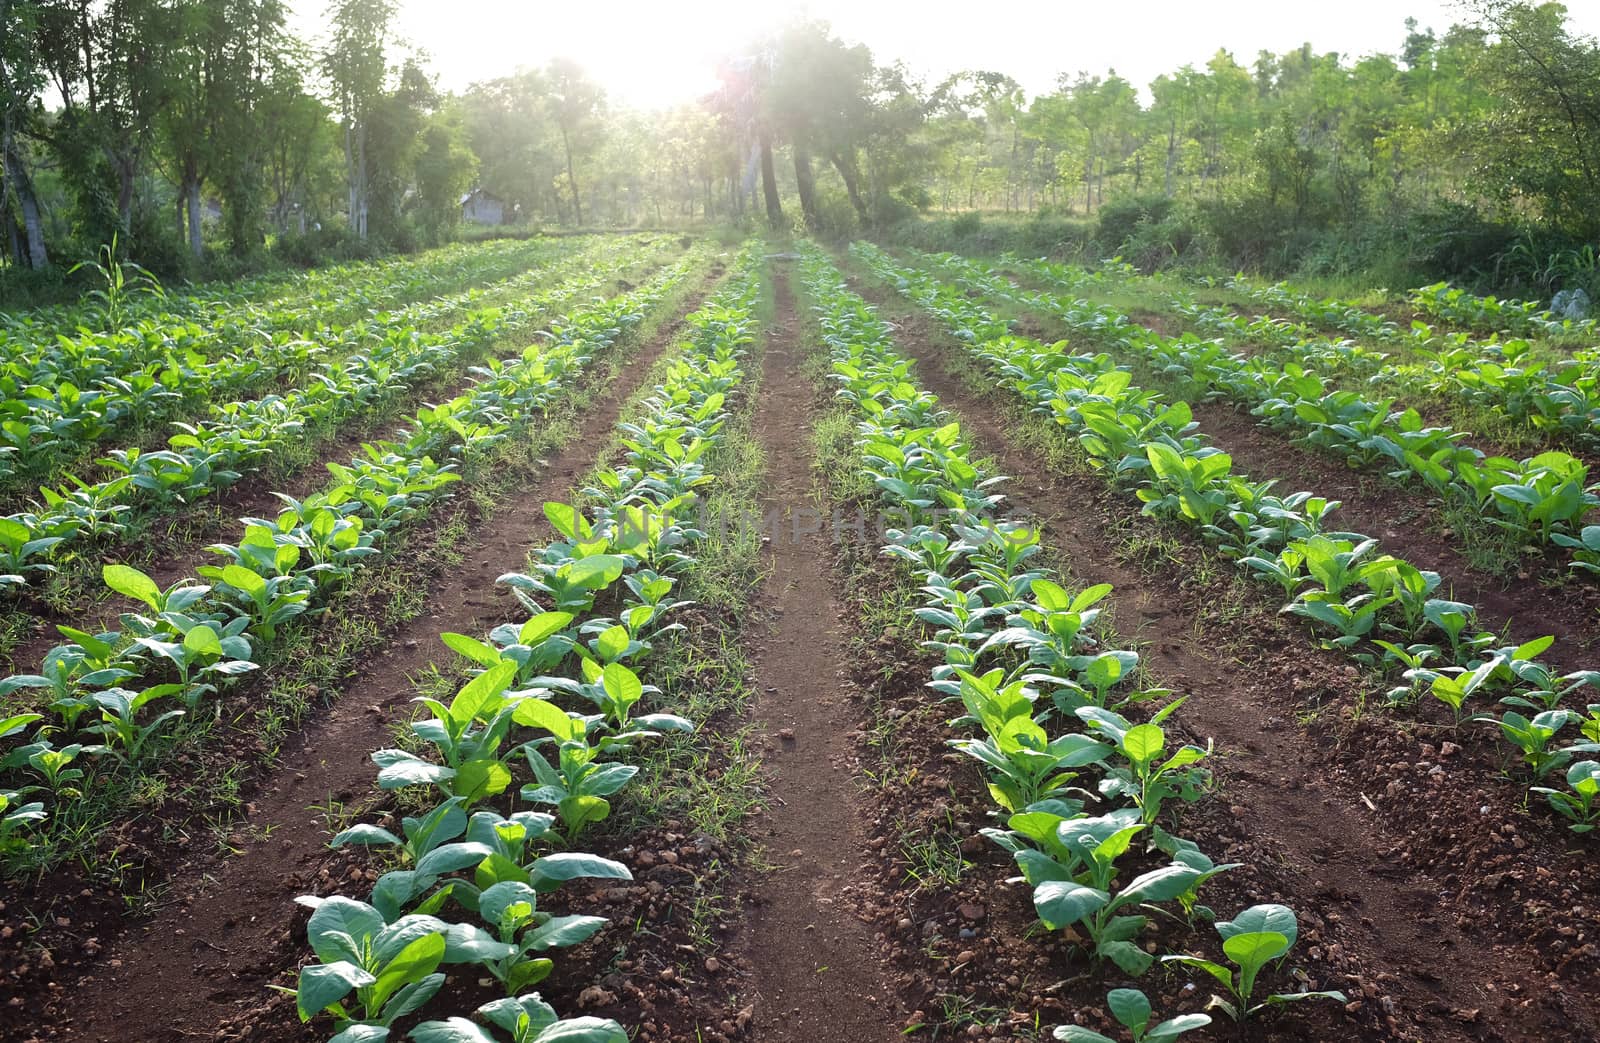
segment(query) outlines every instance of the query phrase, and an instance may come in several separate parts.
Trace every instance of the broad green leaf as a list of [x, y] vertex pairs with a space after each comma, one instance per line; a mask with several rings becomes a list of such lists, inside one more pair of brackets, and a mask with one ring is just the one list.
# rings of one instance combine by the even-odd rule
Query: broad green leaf
[[518, 702], [512, 716], [518, 724], [543, 729], [562, 741], [578, 738], [584, 734], [584, 726], [582, 722], [569, 716], [566, 712], [548, 701], [534, 697], [529, 697]]
[[102, 567], [102, 577], [107, 586], [115, 592], [142, 602], [155, 611], [159, 611], [161, 591], [153, 579], [136, 569], [122, 564], [109, 564]]
[[483, 666], [489, 667], [498, 664], [501, 658], [499, 650], [488, 644], [466, 635], [452, 632], [445, 632], [440, 635], [441, 641], [458, 654]]
[[628, 1043], [629, 1036], [616, 1021], [585, 1016], [556, 1022], [537, 1034], [530, 1043]]
[[500, 698], [518, 671], [517, 663], [507, 661], [498, 663], [477, 676], [461, 689], [451, 703], [450, 708], [451, 715], [459, 722], [490, 717], [499, 706]]
[[432, 1021], [420, 1023], [412, 1030], [408, 1038], [416, 1043], [500, 1043], [493, 1035], [470, 1020], [460, 1017], [451, 1017], [446, 1022]]
[[318, 899], [307, 925], [308, 942], [319, 958], [328, 963], [344, 960], [360, 961], [359, 948], [361, 941], [376, 934], [386, 926], [383, 918], [372, 906], [341, 896]]
[[467, 760], [458, 766], [451, 788], [455, 795], [463, 797], [470, 803], [501, 793], [511, 784], [512, 776], [507, 766], [495, 758]]
[[401, 986], [419, 981], [433, 973], [444, 957], [446, 943], [443, 934], [427, 934], [412, 941], [381, 970], [371, 988], [370, 1005], [380, 1010]]
[[1224, 953], [1247, 974], [1288, 951], [1290, 943], [1287, 937], [1275, 931], [1258, 931], [1233, 935], [1225, 940], [1223, 946]]
[[1122, 741], [1127, 756], [1137, 764], [1148, 764], [1161, 754], [1164, 748], [1164, 733], [1160, 727], [1149, 724], [1141, 724], [1129, 729]]
[[1113, 989], [1107, 993], [1107, 1004], [1113, 1016], [1123, 1025], [1131, 1029], [1140, 1030], [1148, 1023], [1152, 1013], [1151, 1006], [1146, 996], [1138, 989]]
[[633, 671], [619, 663], [610, 663], [604, 669], [602, 675], [605, 690], [612, 700], [624, 707], [630, 707], [642, 697], [643, 685]]
[[297, 1006], [302, 1021], [307, 1021], [346, 996], [353, 990], [371, 985], [376, 981], [374, 976], [356, 964], [346, 961], [336, 961], [329, 963], [309, 965], [300, 970], [297, 992]]
[[571, 623], [574, 617], [571, 613], [561, 612], [545, 612], [528, 619], [519, 632], [518, 640], [523, 645], [536, 646], [563, 629]]

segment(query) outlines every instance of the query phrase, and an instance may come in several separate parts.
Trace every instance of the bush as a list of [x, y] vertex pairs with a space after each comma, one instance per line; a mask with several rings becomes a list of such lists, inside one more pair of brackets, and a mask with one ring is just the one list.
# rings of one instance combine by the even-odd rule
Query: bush
[[1135, 195], [1114, 198], [1097, 211], [1094, 239], [1098, 250], [1105, 256], [1123, 252], [1123, 246], [1141, 225], [1164, 222], [1170, 216], [1175, 204], [1173, 200], [1163, 195]]
[[343, 225], [335, 225], [317, 229], [312, 229], [303, 234], [292, 233], [280, 237], [273, 245], [272, 254], [286, 263], [307, 268], [321, 264], [373, 259], [386, 251], [386, 245], [375, 238], [361, 239]]
[[988, 256], [1010, 251], [1030, 256], [1046, 256], [1058, 259], [1080, 260], [1092, 254], [1092, 225], [1084, 220], [1041, 212], [1029, 215], [983, 215], [976, 212], [966, 212], [953, 217], [911, 218], [886, 227], [882, 234], [883, 240], [926, 250]]

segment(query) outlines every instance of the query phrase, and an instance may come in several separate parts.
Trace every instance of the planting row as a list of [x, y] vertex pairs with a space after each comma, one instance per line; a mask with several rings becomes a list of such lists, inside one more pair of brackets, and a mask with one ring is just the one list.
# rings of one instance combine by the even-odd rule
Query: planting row
[[[1198, 799], [1209, 789], [1208, 748], [1170, 745], [1162, 724], [1187, 698], [1137, 687], [1139, 653], [1102, 646], [1093, 636], [1099, 603], [1112, 592], [1107, 584], [1072, 593], [1038, 562], [1039, 534], [1030, 524], [999, 520], [1004, 498], [992, 490], [999, 481], [974, 462], [959, 427], [913, 379], [908, 362], [895, 353], [887, 324], [845, 287], [831, 261], [812, 247], [802, 264], [808, 294], [815, 302], [840, 394], [859, 414], [854, 444], [882, 496], [905, 526], [889, 531], [885, 553], [909, 564], [924, 582], [925, 603], [915, 614], [933, 633], [925, 646], [941, 656], [928, 687], [965, 711], [951, 725], [977, 734], [950, 743], [980, 764], [1002, 825], [982, 832], [1015, 859], [1045, 929], [1070, 932], [1092, 965], [1108, 960], [1130, 977], [1140, 977], [1157, 962], [1149, 936], [1165, 926], [1186, 935], [1214, 916], [1198, 901], [1205, 882], [1238, 866], [1216, 864], [1193, 843], [1168, 832], [1173, 805]], [[1257, 905], [1215, 925], [1221, 946], [1194, 937], [1185, 944], [1220, 951], [1221, 962], [1181, 952], [1161, 959], [1211, 973], [1225, 990], [1210, 1006], [1239, 1022], [1282, 1003], [1318, 997], [1344, 998], [1337, 992], [1256, 993], [1256, 979], [1270, 966], [1280, 968], [1298, 935], [1296, 914], [1282, 905]], [[1144, 1025], [1151, 1012], [1142, 992], [1124, 988], [1107, 997], [1113, 1013], [1131, 1027]], [[1187, 1014], [1150, 1028], [1164, 1040], [1211, 1023], [1207, 1014]], [[1062, 1026], [1055, 1038], [1083, 1043], [1104, 1038], [1079, 1026]], [[1131, 708], [1166, 701], [1144, 724], [1124, 716]]]
[[[1395, 323], [1344, 304], [1294, 297], [1313, 320], [1398, 349], [1393, 356], [1347, 340], [1331, 341], [1309, 325], [1267, 316], [1247, 318], [1222, 308], [1200, 305], [1184, 294], [1162, 294], [1171, 309], [1203, 333], [1269, 345], [1275, 358], [1287, 364], [1313, 364], [1321, 371], [1404, 397], [1430, 398], [1446, 406], [1469, 405], [1497, 415], [1517, 425], [1589, 450], [1600, 444], [1600, 354], [1590, 350], [1562, 357], [1518, 337], [1476, 342], [1466, 334], [1440, 334], [1422, 321], [1402, 331]], [[1053, 288], [1074, 293], [1087, 285], [1079, 269], [1044, 262], [1016, 261], [1014, 266]], [[1277, 307], [1286, 291], [1282, 284], [1263, 289], [1235, 278], [1228, 288], [1251, 294], [1262, 303]]]
[[[20, 588], [55, 571], [52, 559], [60, 557], [73, 542], [115, 538], [135, 514], [160, 514], [217, 492], [264, 466], [276, 452], [314, 431], [330, 431], [403, 395], [421, 382], [482, 355], [503, 339], [534, 327], [554, 309], [602, 286], [611, 275], [633, 263], [608, 249], [599, 256], [581, 253], [570, 264], [579, 270], [550, 289], [501, 305], [469, 311], [455, 327], [434, 334], [421, 329], [420, 313], [458, 310], [463, 300], [443, 302], [395, 318], [374, 347], [318, 369], [302, 388], [257, 400], [213, 405], [207, 424], [181, 424], [164, 451], [116, 450], [98, 461], [112, 476], [92, 483], [76, 479], [71, 487], [41, 489], [44, 502], [31, 511], [0, 518], [0, 587]], [[692, 262], [685, 258], [674, 271], [681, 273]]]
[[[994, 299], [1047, 312], [1074, 330], [1116, 351], [1135, 353], [1153, 371], [1181, 383], [1190, 394], [1219, 395], [1249, 408], [1268, 425], [1299, 432], [1299, 443], [1338, 456], [1354, 468], [1382, 469], [1389, 478], [1419, 483], [1525, 543], [1551, 543], [1571, 551], [1573, 569], [1600, 574], [1600, 526], [1584, 526], [1584, 518], [1600, 502], [1583, 461], [1561, 451], [1548, 451], [1524, 460], [1487, 455], [1467, 444], [1464, 435], [1447, 427], [1427, 425], [1415, 409], [1396, 409], [1394, 399], [1370, 399], [1356, 390], [1335, 390], [1307, 362], [1281, 362], [1270, 356], [1249, 356], [1230, 352], [1223, 344], [1186, 335], [1172, 339], [1148, 329], [1115, 309], [1083, 300], [1020, 292], [1011, 282], [963, 259], [947, 256], [926, 260]], [[921, 291], [934, 307], [946, 307], [936, 297], [957, 291], [926, 284]]]
[[67, 626], [57, 627], [67, 642], [48, 651], [39, 672], [0, 680], [0, 696], [26, 689], [39, 692], [38, 708], [0, 720], [0, 738], [21, 741], [0, 754], [0, 841], [13, 868], [51, 858], [48, 831], [37, 837], [46, 812], [61, 818], [74, 809], [89, 815], [83, 796], [105, 773], [128, 769], [157, 752], [164, 728], [178, 717], [197, 712], [223, 685], [257, 668], [257, 661], [285, 623], [315, 610], [357, 570], [382, 555], [384, 535], [410, 524], [459, 477], [459, 461], [513, 434], [569, 392], [596, 352], [606, 351], [687, 275], [687, 261], [665, 271], [638, 290], [613, 300], [584, 307], [554, 326], [548, 342], [476, 371], [479, 381], [471, 390], [443, 404], [422, 409], [397, 440], [370, 443], [348, 466], [333, 466], [334, 484], [301, 502], [284, 497], [284, 508], [275, 518], [247, 518], [242, 540], [209, 548], [223, 563], [199, 569], [207, 584], [184, 580], [163, 591], [151, 578], [126, 565], [106, 565], [102, 577], [112, 590], [141, 604], [139, 610], [122, 614], [120, 631], [92, 634]]
[[1585, 756], [1600, 751], [1600, 701], [1581, 709], [1562, 705], [1594, 698], [1600, 674], [1589, 669], [1563, 674], [1538, 660], [1554, 643], [1546, 637], [1506, 646], [1499, 635], [1475, 627], [1476, 609], [1468, 604], [1438, 597], [1439, 575], [1381, 551], [1376, 540], [1330, 526], [1337, 503], [1305, 492], [1277, 496], [1272, 481], [1258, 482], [1234, 473], [1231, 458], [1196, 432], [1189, 407], [1139, 388], [1108, 355], [1068, 354], [1064, 344], [1050, 346], [1004, 333], [1005, 325], [979, 304], [863, 243], [851, 249], [877, 273], [940, 320], [1033, 410], [1054, 420], [1075, 436], [1091, 461], [1114, 485], [1137, 495], [1146, 513], [1192, 525], [1223, 554], [1283, 592], [1286, 611], [1305, 618], [1335, 646], [1396, 677], [1388, 698], [1395, 707], [1414, 707], [1426, 699], [1444, 705], [1456, 730], [1469, 722], [1487, 724], [1521, 754], [1528, 780], [1576, 832], [1588, 832], [1600, 823], [1600, 762]]
[[[595, 1018], [563, 1019], [530, 988], [551, 975], [558, 951], [586, 940], [607, 924], [600, 916], [548, 912], [548, 896], [570, 880], [631, 880], [627, 866], [577, 847], [587, 827], [608, 817], [612, 801], [637, 773], [635, 747], [667, 730], [692, 731], [694, 723], [672, 714], [638, 712], [659, 691], [640, 678], [656, 638], [675, 628], [673, 590], [703, 534], [690, 527], [723, 435], [727, 397], [741, 384], [744, 349], [753, 341], [751, 311], [760, 286], [757, 252], [746, 251], [723, 290], [687, 319], [694, 332], [632, 424], [625, 424], [626, 463], [601, 475], [578, 506], [548, 502], [544, 512], [561, 537], [535, 556], [532, 572], [502, 575], [529, 613], [527, 619], [498, 626], [484, 638], [442, 634], [443, 643], [475, 664], [474, 677], [449, 702], [420, 699], [428, 714], [410, 724], [412, 747], [373, 753], [382, 790], [404, 790], [426, 809], [405, 817], [399, 834], [375, 825], [356, 825], [331, 841], [379, 848], [396, 864], [365, 896], [307, 896], [298, 900], [313, 910], [306, 932], [317, 961], [301, 969], [296, 997], [302, 1020], [331, 1014], [337, 1043], [388, 1040], [421, 1007], [467, 1013], [412, 1025], [404, 1037], [420, 1043], [625, 1043], [629, 1036], [617, 1022]], [[481, 1004], [480, 978], [503, 996]]]
[[[0, 479], [45, 477], [58, 464], [72, 460], [114, 432], [188, 414], [244, 394], [292, 384], [323, 368], [337, 368], [340, 358], [374, 339], [382, 341], [388, 328], [435, 322], [480, 299], [484, 291], [468, 289], [450, 301], [426, 301], [398, 313], [346, 308], [337, 300], [306, 308], [276, 311], [248, 308], [228, 309], [201, 319], [156, 314], [134, 325], [17, 345], [18, 353], [0, 367]], [[380, 285], [352, 286], [353, 300], [396, 303], [507, 278], [571, 253], [569, 243], [554, 247], [536, 243], [470, 255], [441, 270], [430, 267], [420, 282], [415, 276], [386, 279], [381, 270], [368, 273]], [[500, 289], [512, 293], [542, 275], [537, 271]], [[333, 323], [336, 310], [352, 317], [349, 323]]]
[[[1262, 288], [1237, 278], [1227, 285], [1270, 307], [1286, 307], [1326, 325], [1334, 315], [1337, 327], [1366, 338], [1398, 346], [1408, 358], [1374, 373], [1375, 382], [1451, 398], [1497, 412], [1526, 427], [1568, 438], [1589, 449], [1600, 443], [1600, 355], [1593, 348], [1562, 356], [1515, 336], [1502, 337], [1497, 327], [1490, 341], [1475, 341], [1466, 333], [1440, 334], [1424, 322], [1414, 321], [1404, 330], [1394, 323], [1337, 302], [1316, 300], [1279, 284]], [[1580, 328], [1563, 325], [1560, 331], [1588, 333], [1593, 322]]]
[[395, 256], [257, 276], [231, 281], [172, 287], [160, 285], [135, 265], [114, 266], [106, 254], [85, 266], [98, 269], [106, 284], [76, 301], [0, 315], [0, 337], [21, 356], [30, 351], [50, 352], [49, 342], [87, 330], [111, 331], [124, 325], [163, 317], [162, 322], [188, 318], [207, 323], [241, 308], [258, 309], [268, 317], [287, 309], [314, 305], [320, 309], [331, 306], [344, 314], [381, 307], [397, 294], [439, 292], [434, 285], [457, 275], [465, 276], [487, 256], [518, 257], [526, 244], [507, 241], [481, 244], [454, 244], [410, 256]]

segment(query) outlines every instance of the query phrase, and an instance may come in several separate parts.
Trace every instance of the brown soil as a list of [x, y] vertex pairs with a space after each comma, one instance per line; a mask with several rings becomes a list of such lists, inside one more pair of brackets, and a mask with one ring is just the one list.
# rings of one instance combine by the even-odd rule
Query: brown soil
[[[398, 722], [408, 719], [413, 677], [436, 661], [447, 662], [436, 637], [445, 630], [477, 634], [517, 614], [518, 606], [507, 589], [495, 586], [497, 576], [520, 565], [549, 536], [541, 505], [568, 492], [593, 462], [596, 444], [607, 438], [626, 401], [682, 327], [681, 319], [663, 327], [585, 407], [584, 432], [551, 457], [542, 480], [497, 507], [491, 518], [468, 535], [475, 552], [429, 591], [427, 610], [390, 637], [385, 656], [373, 658], [325, 716], [288, 743], [272, 773], [247, 785], [247, 814], [231, 826], [232, 858], [164, 851], [171, 889], [155, 917], [112, 940], [122, 925], [110, 918], [87, 946], [80, 933], [64, 941], [47, 965], [29, 964], [31, 993], [13, 993], [15, 1008], [30, 1011], [30, 1024], [0, 1031], [0, 1039], [58, 1039], [167, 1041], [188, 1038], [311, 1039], [296, 1023], [292, 1004], [273, 1003], [266, 987], [304, 958], [303, 917], [291, 902], [297, 894], [325, 891], [342, 873], [367, 874], [348, 853], [329, 853], [325, 818], [315, 808], [331, 801], [357, 808], [376, 799], [368, 752], [391, 744]], [[13, 960], [27, 964], [20, 950], [26, 932], [15, 930]]]
[[[1413, 734], [1405, 723], [1376, 718], [1352, 725], [1347, 716], [1362, 694], [1357, 673], [1339, 657], [1311, 649], [1300, 632], [1267, 609], [1234, 606], [1210, 583], [1196, 583], [1205, 554], [1181, 533], [1168, 534], [1183, 546], [1175, 561], [1166, 545], [1153, 569], [1128, 562], [1115, 533], [1150, 524], [1097, 477], [1046, 467], [1014, 443], [997, 392], [977, 397], [944, 365], [960, 350], [922, 319], [892, 306], [902, 349], [921, 361], [920, 380], [958, 413], [978, 448], [996, 454], [996, 471], [1014, 476], [1009, 499], [1042, 519], [1049, 543], [1068, 555], [1079, 584], [1107, 581], [1116, 585], [1116, 626], [1144, 644], [1146, 660], [1163, 683], [1193, 695], [1175, 719], [1197, 738], [1216, 738], [1221, 795], [1184, 815], [1183, 831], [1216, 858], [1248, 864], [1218, 880], [1205, 899], [1222, 914], [1254, 901], [1282, 900], [1302, 913], [1302, 944], [1294, 958], [1321, 987], [1341, 987], [1353, 1000], [1347, 1012], [1326, 1003], [1301, 1008], [1261, 1029], [1272, 1040], [1592, 1038], [1594, 972], [1569, 956], [1578, 942], [1593, 956], [1596, 885], [1550, 816], [1522, 812], [1520, 787], [1495, 780], [1489, 758], [1457, 746], [1444, 773], [1428, 774], [1441, 755], [1438, 735]], [[950, 991], [1027, 1016], [1064, 1017], [1082, 1004], [1058, 995], [1061, 980], [1076, 972], [1048, 942], [1018, 936], [1032, 917], [1025, 897], [998, 884], [1011, 870], [982, 847], [963, 845], [981, 868], [959, 888], [912, 902], [919, 915], [900, 919], [896, 955], [932, 1000]], [[1547, 889], [1553, 906], [1574, 909], [1560, 949], [1532, 939], [1509, 894], [1524, 884]], [[989, 804], [981, 793], [963, 808], [913, 785], [884, 795], [885, 814], [922, 803], [935, 821], [954, 815], [958, 839], [966, 835], [964, 814]], [[1170, 978], [1140, 984], [1170, 998], [1166, 1011], [1196, 1008]], [[929, 960], [929, 924], [936, 940], [974, 922], [967, 912], [980, 913], [972, 940], [951, 940]], [[914, 722], [925, 694], [891, 687], [885, 694]], [[1173, 942], [1192, 951], [1210, 945], [1209, 930]], [[945, 784], [952, 770], [930, 756], [926, 771]], [[942, 728], [935, 715], [921, 715], [931, 743]], [[1091, 984], [1081, 1001], [1094, 1007], [1105, 982]], [[952, 790], [973, 772], [956, 768]], [[1295, 718], [1323, 707], [1304, 728]], [[898, 744], [921, 746], [917, 731]]]
[[850, 899], [861, 883], [857, 866], [867, 854], [866, 826], [858, 801], [858, 772], [848, 736], [857, 730], [859, 711], [847, 678], [847, 658], [839, 607], [830, 586], [828, 536], [813, 491], [811, 433], [816, 416], [787, 272], [775, 274], [777, 316], [769, 330], [764, 379], [755, 417], [768, 468], [762, 515], [780, 520], [766, 535], [768, 573], [760, 592], [755, 680], [761, 693], [755, 712], [756, 727], [769, 738], [768, 768], [770, 807], [758, 834], [775, 869], [754, 886], [748, 920], [734, 943], [753, 972], [755, 1038], [776, 1043], [890, 1043], [902, 1024], [869, 927], [855, 915]]

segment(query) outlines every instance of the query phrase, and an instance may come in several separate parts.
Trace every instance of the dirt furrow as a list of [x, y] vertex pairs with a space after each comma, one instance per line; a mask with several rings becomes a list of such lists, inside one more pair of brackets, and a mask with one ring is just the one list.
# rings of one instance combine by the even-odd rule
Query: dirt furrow
[[[1223, 831], [1246, 839], [1212, 855], [1254, 862], [1245, 872], [1283, 890], [1300, 911], [1325, 922], [1322, 948], [1329, 964], [1350, 978], [1345, 991], [1369, 1001], [1365, 1038], [1527, 1040], [1547, 1028], [1561, 1005], [1501, 1013], [1504, 982], [1517, 981], [1534, 956], [1524, 945], [1469, 935], [1455, 925], [1450, 888], [1392, 857], [1409, 841], [1330, 775], [1328, 749], [1293, 722], [1296, 699], [1285, 699], [1283, 679], [1261, 668], [1263, 660], [1299, 656], [1298, 666], [1314, 683], [1320, 673], [1346, 671], [1336, 659], [1286, 641], [1283, 631], [1241, 634], [1238, 645], [1256, 644], [1253, 656], [1195, 623], [1208, 612], [1213, 590], [1186, 590], [1179, 568], [1154, 577], [1119, 562], [1118, 518], [1137, 511], [1114, 504], [1101, 478], [1042, 465], [1036, 453], [1020, 447], [1003, 416], [1009, 405], [998, 391], [981, 397], [970, 391], [955, 360], [962, 349], [868, 284], [854, 287], [901, 325], [896, 344], [919, 363], [919, 380], [961, 417], [963, 428], [980, 451], [994, 455], [997, 471], [1014, 477], [1005, 488], [1013, 506], [1038, 519], [1050, 544], [1068, 555], [1080, 584], [1111, 582], [1116, 590], [1116, 624], [1124, 636], [1142, 642], [1146, 661], [1160, 681], [1192, 695], [1177, 719], [1197, 736], [1215, 738], [1219, 749]], [[1326, 1039], [1349, 1038], [1331, 1017]]]
[[762, 502], [764, 517], [777, 520], [767, 532], [768, 574], [760, 590], [755, 679], [761, 693], [754, 711], [756, 726], [774, 741], [767, 762], [770, 803], [762, 839], [775, 869], [755, 887], [748, 922], [734, 945], [755, 972], [755, 1038], [772, 1043], [889, 1043], [902, 1026], [869, 926], [855, 916], [848, 896], [860, 886], [858, 867], [866, 852], [866, 828], [859, 806], [858, 777], [849, 736], [858, 726], [859, 711], [852, 701], [839, 605], [832, 590], [827, 530], [816, 502], [812, 466], [813, 389], [803, 370], [805, 353], [787, 272], [776, 271], [777, 314], [770, 330], [761, 393], [754, 416], [769, 469]]
[[676, 310], [680, 318], [665, 326], [585, 405], [583, 432], [550, 457], [541, 479], [495, 510], [489, 521], [469, 534], [473, 553], [429, 592], [427, 608], [390, 638], [386, 654], [368, 664], [325, 716], [286, 745], [276, 771], [249, 798], [247, 817], [233, 826], [234, 858], [183, 867], [169, 900], [151, 921], [127, 933], [53, 1011], [57, 1038], [152, 1043], [201, 1038], [226, 1038], [229, 1023], [247, 1023], [270, 983], [302, 957], [294, 895], [326, 887], [327, 822], [319, 807], [359, 805], [372, 797], [374, 769], [366, 754], [390, 744], [398, 723], [408, 718], [414, 676], [434, 662], [450, 659], [437, 640], [443, 630], [477, 634], [517, 614], [514, 596], [493, 581], [506, 570], [518, 568], [549, 534], [542, 503], [569, 496], [617, 422], [621, 409], [683, 327], [680, 317], [698, 306], [702, 293]]

